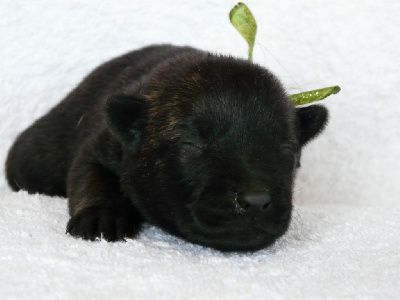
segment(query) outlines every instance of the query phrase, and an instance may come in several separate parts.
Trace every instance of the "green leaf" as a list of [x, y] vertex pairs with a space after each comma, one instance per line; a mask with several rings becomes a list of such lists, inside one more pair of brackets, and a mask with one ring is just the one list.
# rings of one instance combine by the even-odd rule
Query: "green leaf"
[[252, 57], [255, 40], [256, 35], [257, 31], [257, 24], [255, 19], [253, 15], [249, 9], [246, 5], [242, 3], [238, 3], [230, 12], [229, 17], [232, 24], [239, 32], [247, 42], [249, 46], [249, 51], [248, 49], [249, 56], [248, 60], [252, 60]]
[[322, 100], [329, 96], [333, 94], [336, 94], [341, 90], [339, 86], [332, 86], [334, 87], [330, 87], [309, 91], [300, 93], [289, 96], [291, 99], [294, 105], [301, 105], [311, 103], [313, 102]]

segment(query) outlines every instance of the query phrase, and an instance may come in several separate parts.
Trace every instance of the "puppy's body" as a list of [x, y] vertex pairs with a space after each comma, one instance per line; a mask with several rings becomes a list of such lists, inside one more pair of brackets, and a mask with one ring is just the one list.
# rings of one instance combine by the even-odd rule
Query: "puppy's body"
[[164, 45], [144, 48], [127, 54], [104, 64], [95, 70], [58, 105], [19, 136], [9, 153], [6, 167], [9, 184], [15, 190], [24, 189], [32, 193], [37, 192], [52, 195], [68, 196], [71, 218], [66, 229], [70, 234], [88, 239], [94, 239], [101, 236], [112, 241], [134, 236], [143, 219], [192, 242], [224, 250], [256, 250], [271, 244], [286, 231], [290, 220], [292, 185], [302, 146], [320, 132], [326, 122], [327, 112], [320, 106], [295, 109], [275, 77], [266, 70], [252, 63], [228, 57], [213, 55], [188, 47], [176, 47]]

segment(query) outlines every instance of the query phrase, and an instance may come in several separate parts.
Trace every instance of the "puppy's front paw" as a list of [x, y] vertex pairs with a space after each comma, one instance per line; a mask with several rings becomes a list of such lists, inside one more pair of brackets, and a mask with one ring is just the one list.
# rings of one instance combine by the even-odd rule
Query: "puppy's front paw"
[[103, 207], [90, 207], [83, 209], [71, 217], [67, 225], [66, 233], [68, 233], [75, 237], [80, 237], [87, 240], [94, 240], [97, 238], [103, 238], [110, 242], [124, 240], [125, 237], [133, 237], [137, 232], [139, 228], [139, 222], [136, 215], [128, 210], [130, 209], [124, 210], [107, 207]]

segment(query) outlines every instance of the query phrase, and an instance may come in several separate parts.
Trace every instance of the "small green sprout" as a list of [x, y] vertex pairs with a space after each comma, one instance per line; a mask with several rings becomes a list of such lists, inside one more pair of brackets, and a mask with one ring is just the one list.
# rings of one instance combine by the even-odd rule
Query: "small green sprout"
[[231, 24], [235, 27], [247, 42], [249, 46], [248, 54], [249, 58], [250, 62], [252, 59], [253, 50], [257, 31], [257, 24], [253, 15], [249, 9], [245, 4], [239, 2], [230, 12], [229, 16]]
[[300, 93], [289, 96], [295, 106], [299, 105], [308, 104], [313, 102], [322, 100], [329, 96], [333, 94], [337, 94], [340, 90], [340, 86], [332, 86], [334, 87], [330, 87], [309, 91]]
[[[249, 8], [243, 3], [239, 3], [230, 11], [229, 15], [230, 21], [232, 24], [239, 32], [247, 42], [249, 46], [248, 55], [249, 55], [248, 59], [251, 61], [252, 59], [253, 51], [257, 29], [257, 24], [255, 19]], [[340, 92], [340, 86], [332, 86], [334, 87], [329, 87], [305, 92], [294, 94], [290, 96], [290, 98], [295, 106], [300, 105], [308, 104], [313, 102], [322, 100], [331, 95]]]

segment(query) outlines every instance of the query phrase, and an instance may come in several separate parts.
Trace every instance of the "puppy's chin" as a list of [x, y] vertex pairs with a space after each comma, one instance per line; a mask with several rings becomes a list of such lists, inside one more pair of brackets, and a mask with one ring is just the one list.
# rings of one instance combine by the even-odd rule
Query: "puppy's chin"
[[236, 251], [240, 252], [255, 251], [262, 249], [271, 245], [288, 230], [291, 217], [291, 207], [287, 207], [272, 215], [254, 218], [235, 214], [234, 212], [224, 211], [217, 209], [208, 209], [201, 207], [192, 207], [191, 214], [193, 221], [191, 225], [187, 227], [186, 238], [191, 242], [223, 251]]

